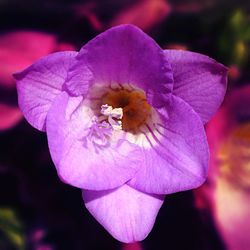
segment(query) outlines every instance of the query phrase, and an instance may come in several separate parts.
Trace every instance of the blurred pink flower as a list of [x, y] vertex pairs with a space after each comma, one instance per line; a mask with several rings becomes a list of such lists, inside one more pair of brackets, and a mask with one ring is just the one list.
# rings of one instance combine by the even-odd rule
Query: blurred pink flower
[[188, 46], [184, 44], [178, 43], [169, 43], [167, 44], [162, 48], [167, 49], [183, 50], [188, 50]]
[[12, 76], [13, 72], [18, 71], [28, 66], [36, 60], [42, 56], [46, 55], [52, 52], [64, 50], [66, 48], [69, 50], [74, 50], [75, 48], [70, 44], [62, 43], [64, 44], [58, 43], [57, 39], [55, 35], [45, 33], [30, 31], [18, 31], [14, 32], [10, 32], [0, 36], [0, 69], [1, 67], [0, 76], [0, 86], [3, 86], [7, 88], [15, 88], [15, 82]]
[[237, 80], [239, 79], [241, 75], [241, 71], [239, 67], [236, 65], [231, 65], [229, 68], [229, 78], [232, 80]]
[[30, 244], [30, 249], [39, 250], [53, 250], [54, 248], [53, 246], [44, 242], [44, 240], [47, 235], [47, 230], [45, 228], [37, 227], [39, 228], [34, 228], [31, 232], [31, 233], [28, 238], [29, 246]]
[[86, 3], [82, 3], [74, 5], [73, 8], [76, 20], [77, 19], [84, 17], [87, 19], [90, 25], [94, 30], [99, 31], [100, 31], [104, 29], [104, 26], [100, 20], [96, 13], [97, 3], [95, 2], [90, 2]]
[[211, 155], [209, 177], [209, 182], [196, 192], [197, 204], [202, 209], [209, 207], [214, 219], [219, 232], [228, 250], [250, 250], [250, 240], [249, 236], [250, 228], [250, 85], [231, 92], [226, 99], [223, 106], [207, 126], [207, 132]]
[[31, 237], [30, 236], [32, 242], [38, 242], [42, 241], [46, 234], [46, 230], [42, 228], [37, 228], [39, 229], [36, 229], [32, 232]]
[[107, 20], [103, 20], [100, 16], [100, 11], [104, 6], [102, 2], [92, 1], [93, 2], [83, 3], [77, 4], [73, 6], [73, 9], [76, 19], [82, 19], [87, 20], [90, 25], [95, 31], [100, 32], [105, 30], [111, 27], [116, 26], [122, 24], [133, 24], [145, 31], [148, 32], [152, 31], [168, 17], [171, 11], [171, 7], [168, 1], [162, 0], [136, 0], [129, 3], [126, 1], [120, 1], [110, 0], [109, 3], [109, 8], [117, 9], [115, 13]]
[[45, 244], [41, 245], [39, 245], [39, 246], [34, 249], [36, 250], [53, 250], [54, 248], [52, 246]]
[[114, 17], [109, 26], [114, 26], [122, 24], [133, 24], [145, 31], [149, 31], [157, 25], [161, 23], [170, 14], [171, 8], [167, 1], [161, 0], [139, 0], [141, 1], [136, 1], [136, 3], [124, 9]]
[[183, 13], [196, 13], [201, 12], [205, 10], [213, 7], [216, 3], [216, 1], [214, 0], [185, 0], [187, 1], [183, 0], [175, 3], [173, 2], [173, 10], [174, 12]]
[[22, 117], [22, 114], [18, 107], [8, 105], [1, 103], [0, 104], [0, 131], [2, 131], [12, 127], [20, 121]]
[[135, 243], [128, 244], [124, 244], [122, 250], [142, 250], [143, 249], [140, 243], [139, 242], [135, 242]]
[[[6, 33], [0, 36], [0, 87], [2, 91], [7, 90], [7, 95], [14, 95], [15, 86], [15, 82], [12, 76], [13, 72], [19, 71], [32, 63], [39, 58], [48, 54], [52, 52], [64, 50], [73, 50], [75, 49], [73, 45], [66, 43], [59, 43], [55, 35], [45, 33], [30, 31], [18, 31]], [[12, 106], [6, 103], [6, 99], [11, 99], [11, 96], [4, 96], [5, 102], [0, 99], [0, 131], [13, 127], [16, 124], [21, 120], [22, 116], [17, 106]]]

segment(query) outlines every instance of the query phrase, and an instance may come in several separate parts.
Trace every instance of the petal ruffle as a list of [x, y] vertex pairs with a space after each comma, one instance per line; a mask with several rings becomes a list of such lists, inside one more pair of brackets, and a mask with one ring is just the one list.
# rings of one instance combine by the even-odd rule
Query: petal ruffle
[[160, 195], [152, 195], [141, 192], [134, 189], [125, 184], [122, 186], [114, 190], [100, 191], [93, 191], [83, 190], [83, 198], [86, 206], [89, 211], [96, 219], [113, 237], [122, 242], [129, 243], [145, 239], [153, 227], [157, 214], [164, 200], [164, 196]]
[[142, 161], [138, 156], [142, 155], [138, 153], [141, 149], [135, 145], [123, 140], [115, 140], [111, 142], [106, 141], [108, 134], [101, 134], [103, 130], [95, 130], [93, 126], [93, 111], [85, 103], [82, 96], [76, 97], [70, 97], [66, 92], [62, 92], [56, 99], [48, 113], [46, 126], [49, 146], [51, 155], [60, 177], [64, 182], [80, 188], [95, 190], [100, 190], [116, 188], [126, 182], [134, 176]]
[[78, 52], [60, 52], [49, 55], [39, 60], [35, 63], [23, 71], [14, 75], [17, 83], [18, 96], [19, 106], [25, 117], [30, 124], [39, 130], [44, 131], [46, 130], [45, 126], [45, 122], [48, 110], [49, 110], [53, 101], [58, 94], [62, 92], [62, 87], [66, 79], [68, 70]]
[[137, 189], [148, 193], [163, 194], [167, 194], [195, 188], [201, 185], [205, 180], [207, 173], [209, 153], [204, 128], [201, 120], [197, 113], [187, 104], [180, 98], [173, 96], [172, 104], [167, 111], [161, 111], [162, 121], [151, 133], [149, 140], [153, 147], [149, 149], [145, 149], [144, 163], [134, 177], [128, 184]]
[[83, 74], [85, 65], [88, 65], [93, 74], [93, 79], [92, 84], [103, 84], [107, 85], [124, 84], [130, 84], [142, 89], [146, 92], [148, 101], [155, 106], [163, 106], [162, 101], [169, 97], [173, 86], [173, 77], [171, 67], [165, 58], [164, 53], [154, 40], [149, 37], [138, 28], [132, 25], [122, 25], [110, 29], [92, 40], [82, 48], [77, 57], [77, 61], [73, 66], [69, 73], [67, 84], [69, 91], [74, 95], [86, 95], [89, 87], [86, 83], [86, 80], [83, 76], [79, 82], [79, 76]]
[[174, 85], [173, 93], [180, 97], [193, 107], [193, 108], [200, 116], [203, 122], [206, 123], [218, 109], [222, 102], [225, 94], [227, 82], [227, 69], [223, 65], [208, 57], [197, 53], [179, 50], [165, 50], [164, 52], [167, 59], [170, 63], [173, 69]]

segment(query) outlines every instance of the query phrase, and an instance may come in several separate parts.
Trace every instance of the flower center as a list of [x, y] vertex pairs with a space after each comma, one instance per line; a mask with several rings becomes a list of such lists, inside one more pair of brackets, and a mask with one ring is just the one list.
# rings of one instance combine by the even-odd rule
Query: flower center
[[109, 145], [120, 140], [125, 140], [144, 148], [150, 148], [159, 143], [164, 134], [164, 127], [160, 115], [147, 101], [145, 93], [143, 90], [129, 84], [121, 84], [113, 83], [108, 86], [104, 86], [101, 84], [95, 84], [90, 90], [88, 96], [85, 101], [93, 116], [94, 120], [91, 129], [87, 129], [86, 133], [90, 134], [88, 141], [93, 143], [97, 148], [109, 146]]
[[146, 123], [148, 116], [150, 115], [151, 107], [147, 102], [144, 92], [137, 90], [129, 91], [131, 90], [122, 89], [120, 90], [111, 90], [103, 96], [102, 100], [102, 104], [110, 106], [115, 109], [122, 108], [123, 114], [121, 119], [122, 127], [123, 131], [130, 132], [136, 134], [141, 126]]

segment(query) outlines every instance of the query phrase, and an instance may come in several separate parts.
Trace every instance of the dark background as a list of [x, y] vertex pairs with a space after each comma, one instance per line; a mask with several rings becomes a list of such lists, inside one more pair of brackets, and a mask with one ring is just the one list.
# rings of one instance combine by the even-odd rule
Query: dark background
[[[88, 41], [101, 32], [115, 24], [119, 24], [119, 15], [123, 14], [125, 22], [131, 22], [139, 26], [159, 43], [162, 48], [182, 48], [202, 53], [212, 57], [229, 67], [229, 90], [245, 85], [250, 81], [250, 66], [248, 57], [250, 36], [249, 22], [250, 1], [222, 0], [216, 1], [188, 0], [168, 1], [161, 0], [137, 1], [127, 0], [65, 1], [61, 0], [33, 1], [26, 0], [22, 1], [0, 0], [0, 49], [1, 47], [1, 36], [12, 32], [21, 31], [42, 32], [55, 37], [55, 43], [67, 43], [78, 49]], [[105, 250], [122, 249], [122, 244], [111, 237], [95, 220], [87, 211], [82, 200], [80, 190], [62, 183], [58, 178], [48, 150], [46, 135], [32, 128], [23, 118], [19, 121], [0, 131], [0, 250], [24, 249], [37, 250]], [[208, 208], [201, 209], [196, 206], [194, 192], [188, 191], [167, 196], [164, 204], [159, 213], [154, 227], [151, 233], [141, 244], [142, 249], [149, 250], [227, 250], [214, 223], [213, 217]], [[0, 84], [0, 102], [13, 107], [17, 106], [16, 88]], [[151, 1], [155, 1], [157, 6], [147, 7], [152, 12], [145, 14], [145, 6]], [[8, 112], [1, 112], [0, 116], [8, 119]], [[130, 14], [135, 7], [134, 15]]]

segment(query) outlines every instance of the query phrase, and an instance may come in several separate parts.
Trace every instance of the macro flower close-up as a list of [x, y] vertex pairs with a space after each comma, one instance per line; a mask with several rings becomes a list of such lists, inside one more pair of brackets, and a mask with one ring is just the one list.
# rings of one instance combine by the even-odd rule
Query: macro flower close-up
[[83, 46], [79, 52], [68, 51], [54, 53], [42, 58], [26, 69], [14, 75], [17, 83], [18, 99], [20, 108], [28, 122], [38, 130], [46, 132], [50, 153], [59, 177], [63, 182], [82, 189], [83, 200], [87, 209], [106, 230], [117, 240], [128, 243], [143, 240], [151, 231], [160, 208], [163, 203], [165, 195], [199, 187], [205, 181], [208, 169], [209, 153], [204, 125], [218, 109], [225, 95], [227, 80], [227, 68], [207, 56], [192, 52], [177, 50], [162, 50], [156, 42], [136, 26], [130, 25], [120, 25], [103, 32]]

